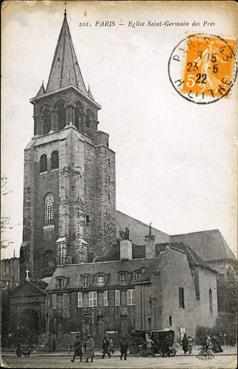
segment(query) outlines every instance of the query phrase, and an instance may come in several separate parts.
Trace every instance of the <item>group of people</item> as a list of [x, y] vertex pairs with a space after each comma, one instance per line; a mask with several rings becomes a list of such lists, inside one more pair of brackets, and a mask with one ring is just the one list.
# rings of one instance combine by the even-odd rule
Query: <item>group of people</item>
[[[109, 339], [105, 336], [102, 343], [102, 358], [103, 360], [106, 354], [110, 359], [111, 356], [114, 352], [114, 348], [113, 339], [111, 338]], [[85, 350], [86, 359], [85, 362], [93, 362], [94, 354], [94, 342], [92, 336], [88, 336], [86, 343]], [[74, 346], [74, 353], [73, 357], [71, 360], [73, 363], [78, 355], [78, 358], [79, 356], [80, 362], [82, 362], [83, 354], [83, 344], [81, 340], [79, 334], [78, 336], [77, 334], [76, 339]], [[127, 360], [127, 356], [128, 346], [127, 340], [123, 337], [120, 342], [120, 357], [121, 361], [122, 359]]]
[[[215, 336], [214, 335], [212, 339], [208, 334], [203, 345], [208, 351], [209, 349], [216, 353], [221, 352], [223, 352], [221, 345], [219, 341], [218, 337]], [[185, 356], [187, 353], [187, 351], [190, 355], [192, 353], [192, 349], [194, 341], [192, 337], [191, 336], [187, 336], [186, 333], [185, 333], [182, 340], [182, 346]]]
[[[86, 358], [85, 362], [89, 362], [89, 359], [92, 363], [93, 362], [94, 354], [94, 341], [92, 337], [93, 336], [88, 336], [86, 343], [85, 350]], [[80, 336], [76, 336], [76, 340], [74, 346], [74, 353], [73, 357], [71, 361], [74, 362], [77, 355], [80, 359], [80, 362], [82, 362], [83, 354], [82, 342], [80, 338]]]
[[182, 346], [185, 356], [187, 353], [188, 352], [191, 356], [192, 352], [192, 349], [194, 341], [192, 337], [191, 336], [187, 336], [186, 333], [185, 333], [182, 340]]

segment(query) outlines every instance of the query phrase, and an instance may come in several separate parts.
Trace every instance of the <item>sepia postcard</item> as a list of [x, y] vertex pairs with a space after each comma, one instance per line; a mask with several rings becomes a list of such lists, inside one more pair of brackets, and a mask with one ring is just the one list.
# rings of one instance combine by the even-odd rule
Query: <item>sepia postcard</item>
[[50, 0], [14, 1], [6, 0], [2, 5], [2, 19], [1, 176], [1, 365], [16, 368], [122, 368], [237, 368], [237, 140], [238, 94], [237, 82], [238, 64], [238, 7], [236, 1], [56, 1]]

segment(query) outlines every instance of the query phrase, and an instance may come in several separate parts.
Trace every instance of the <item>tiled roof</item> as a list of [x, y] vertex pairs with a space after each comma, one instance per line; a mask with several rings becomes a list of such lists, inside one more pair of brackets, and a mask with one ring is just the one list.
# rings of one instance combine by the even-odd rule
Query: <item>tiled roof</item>
[[219, 230], [206, 230], [204, 231], [196, 232], [184, 234], [174, 235], [170, 236], [170, 240], [173, 242], [185, 242], [201, 259], [205, 261], [218, 260], [230, 259], [234, 260], [235, 257]]
[[[68, 278], [69, 280], [67, 285], [67, 289], [79, 289], [81, 285], [81, 275], [87, 275], [94, 276], [97, 274], [104, 274], [106, 278], [106, 282], [105, 284], [107, 287], [120, 285], [119, 278], [119, 272], [125, 272], [129, 273], [128, 277], [128, 283], [124, 286], [132, 286], [135, 282], [132, 274], [133, 272], [144, 268], [144, 272], [148, 269], [152, 270], [151, 266], [153, 263], [153, 271], [156, 267], [159, 271], [159, 257], [154, 259], [137, 259], [121, 261], [114, 261], [87, 263], [66, 265], [63, 267], [58, 267], [54, 273], [51, 280], [48, 285], [47, 290], [55, 290], [55, 278], [60, 277]], [[94, 278], [91, 278], [90, 289], [97, 286]]]
[[[120, 238], [119, 230], [120, 231], [125, 231], [126, 226], [129, 230], [129, 238], [132, 242], [134, 244], [139, 245], [143, 245], [145, 242], [145, 236], [148, 235], [149, 229], [149, 225], [142, 222], [132, 217], [117, 210], [116, 213], [117, 233], [117, 237]], [[151, 227], [152, 233], [155, 237], [155, 242], [157, 243], [168, 242], [170, 241], [170, 236], [165, 233], [157, 229], [152, 227], [152, 229]]]
[[[208, 269], [214, 271], [208, 264], [193, 251], [191, 247], [189, 247], [186, 243], [182, 242], [166, 242], [160, 243], [155, 245], [156, 252], [156, 256], [159, 256], [161, 251], [165, 251], [167, 245], [168, 246], [176, 250], [184, 252], [187, 256], [190, 267], [196, 266], [200, 266]], [[106, 255], [99, 257], [94, 261], [98, 262], [105, 262], [113, 260], [120, 260], [120, 246], [119, 242], [113, 246]], [[136, 245], [132, 244], [132, 258], [137, 260], [145, 258], [145, 245]]]
[[82, 92], [87, 96], [88, 95], [77, 59], [74, 48], [68, 24], [67, 19], [65, 14], [58, 40], [52, 64], [48, 82], [46, 90], [46, 93], [52, 92], [64, 87], [72, 85]]

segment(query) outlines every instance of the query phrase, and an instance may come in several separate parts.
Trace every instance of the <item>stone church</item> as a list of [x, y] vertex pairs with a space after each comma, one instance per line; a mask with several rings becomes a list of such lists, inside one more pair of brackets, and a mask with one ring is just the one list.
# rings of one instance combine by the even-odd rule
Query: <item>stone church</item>
[[194, 335], [197, 325], [214, 326], [218, 315], [217, 294], [217, 274], [225, 272], [218, 268], [227, 264], [234, 267], [235, 258], [219, 231], [215, 230], [183, 235], [171, 236], [116, 210], [115, 152], [109, 147], [109, 135], [99, 129], [98, 111], [102, 108], [94, 98], [90, 89], [86, 88], [73, 45], [65, 13], [54, 55], [47, 86], [42, 85], [35, 97], [30, 100], [33, 106], [34, 136], [25, 149], [24, 164], [24, 186], [23, 239], [20, 251], [20, 285], [12, 291], [10, 303], [10, 332], [26, 332], [36, 344], [46, 346], [54, 342], [57, 348], [64, 348], [72, 332], [80, 332], [84, 340], [88, 334], [92, 334], [98, 348], [104, 335], [112, 335], [116, 344], [122, 335], [129, 338], [137, 331], [148, 331], [158, 329], [174, 329], [177, 340], [185, 332]]

